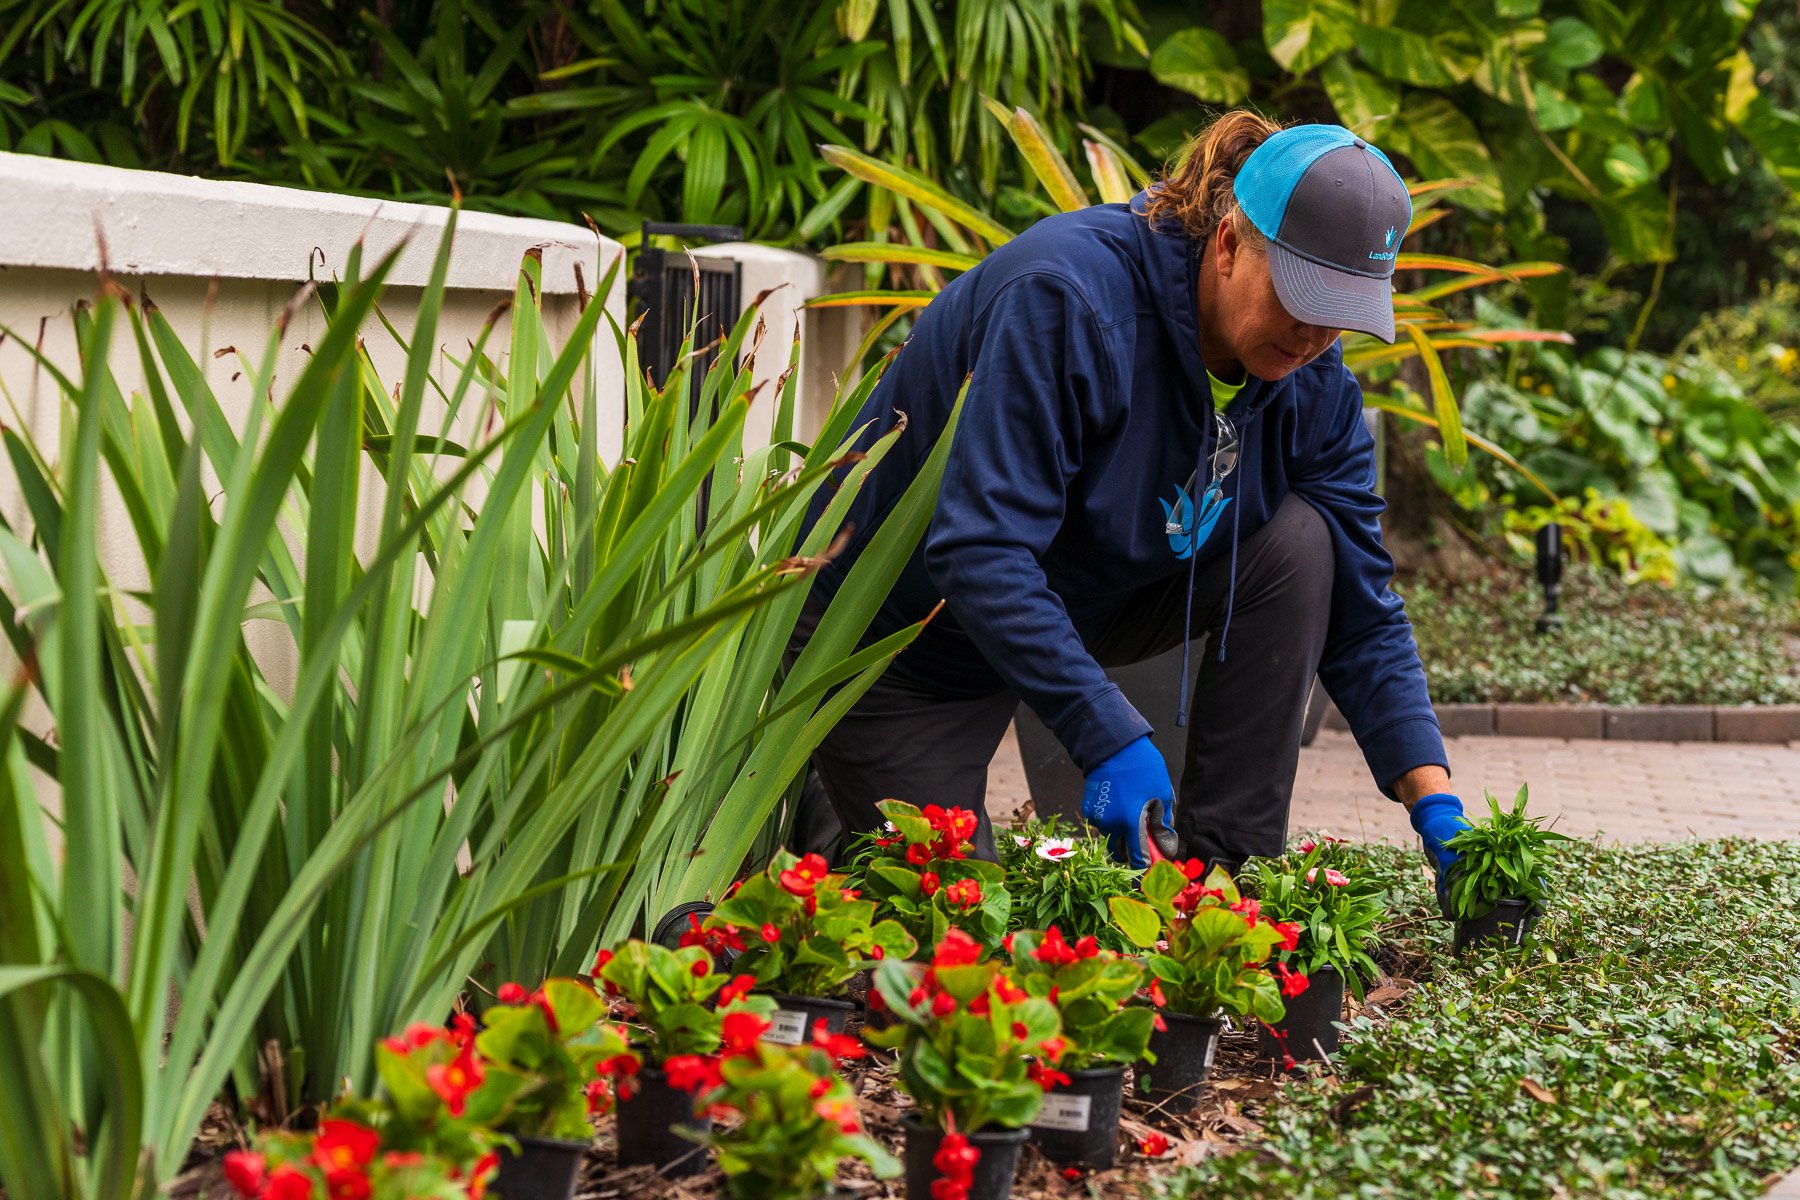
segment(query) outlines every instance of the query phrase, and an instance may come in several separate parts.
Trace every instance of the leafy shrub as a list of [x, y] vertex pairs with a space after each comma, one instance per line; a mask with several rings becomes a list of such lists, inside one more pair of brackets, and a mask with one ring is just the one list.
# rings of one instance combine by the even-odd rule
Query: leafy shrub
[[852, 843], [853, 868], [850, 881], [858, 891], [876, 900], [878, 918], [895, 920], [921, 947], [941, 943], [951, 928], [962, 929], [988, 950], [998, 947], [1006, 931], [1011, 902], [1002, 866], [970, 857], [977, 818], [969, 810], [928, 805], [923, 810], [901, 801], [884, 799], [877, 806], [888, 819], [889, 831], [862, 833]]
[[732, 1119], [722, 1128], [715, 1128], [702, 1138], [715, 1151], [730, 1194], [742, 1200], [810, 1200], [828, 1194], [841, 1162], [860, 1158], [879, 1179], [899, 1174], [899, 1162], [863, 1130], [854, 1089], [834, 1070], [842, 1060], [864, 1057], [865, 1049], [856, 1038], [819, 1031], [811, 1045], [789, 1046], [766, 1041], [767, 1020], [742, 1013], [727, 1030], [721, 1054], [694, 1057], [671, 1066], [671, 1080], [693, 1095], [696, 1109]]
[[885, 960], [876, 969], [874, 981], [885, 1008], [898, 1019], [891, 1027], [868, 1034], [874, 1044], [899, 1050], [899, 1087], [913, 1098], [927, 1123], [968, 1134], [988, 1127], [1017, 1128], [1029, 1124], [1042, 1107], [1042, 1093], [1056, 1081], [1055, 1064], [1066, 1050], [1055, 1005], [1018, 987], [995, 960], [982, 961], [983, 948], [962, 931], [952, 929], [934, 949], [930, 964]]
[[843, 887], [844, 876], [827, 873], [824, 858], [809, 853], [803, 861], [783, 849], [766, 870], [743, 881], [707, 918], [705, 929], [726, 932], [740, 952], [733, 970], [753, 975], [762, 989], [799, 996], [830, 997], [840, 995], [849, 979], [875, 959], [890, 955], [905, 959], [918, 949], [915, 940], [894, 920], [876, 920], [877, 903], [859, 898], [853, 890]]
[[996, 843], [1011, 900], [1009, 930], [1061, 928], [1065, 937], [1076, 940], [1091, 936], [1107, 949], [1131, 953], [1135, 948], [1113, 921], [1107, 899], [1135, 890], [1140, 872], [1113, 859], [1102, 839], [1068, 835], [1058, 817], [1028, 822], [1010, 832], [998, 832]]
[[1010, 977], [1031, 995], [1045, 998], [1056, 1007], [1067, 1046], [1058, 1065], [1066, 1071], [1133, 1062], [1144, 1055], [1155, 1017], [1151, 1009], [1126, 1004], [1138, 990], [1145, 975], [1142, 963], [1101, 947], [1090, 934], [1070, 944], [1054, 924], [1044, 932], [1022, 931], [1009, 935]]
[[1670, 588], [1653, 585], [1630, 586], [1609, 572], [1576, 565], [1565, 573], [1559, 606], [1563, 628], [1541, 636], [1534, 629], [1543, 602], [1534, 578], [1525, 570], [1460, 579], [1416, 578], [1398, 581], [1435, 700], [1442, 702], [1585, 702], [1619, 704], [1771, 704], [1800, 702], [1800, 670], [1787, 647], [1793, 635], [1794, 610], [1789, 604], [1685, 584]]
[[1263, 918], [1258, 901], [1241, 896], [1229, 872], [1215, 866], [1201, 878], [1205, 865], [1196, 859], [1180, 865], [1160, 860], [1144, 872], [1141, 900], [1122, 895], [1109, 902], [1118, 924], [1139, 947], [1149, 952], [1144, 959], [1152, 977], [1152, 1002], [1180, 1014], [1209, 1018], [1228, 1012], [1272, 1023], [1284, 1016], [1283, 991], [1295, 994], [1306, 986], [1305, 978], [1278, 964], [1274, 975], [1265, 967], [1275, 946], [1296, 947], [1299, 928]]

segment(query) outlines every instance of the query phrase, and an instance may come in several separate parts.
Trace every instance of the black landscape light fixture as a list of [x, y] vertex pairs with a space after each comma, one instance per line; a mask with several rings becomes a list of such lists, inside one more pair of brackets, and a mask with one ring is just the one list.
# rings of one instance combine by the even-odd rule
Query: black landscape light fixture
[[1537, 578], [1544, 595], [1544, 608], [1536, 622], [1537, 633], [1544, 634], [1561, 627], [1562, 619], [1557, 610], [1559, 589], [1562, 572], [1562, 544], [1560, 523], [1552, 521], [1539, 528], [1536, 534], [1536, 568]]

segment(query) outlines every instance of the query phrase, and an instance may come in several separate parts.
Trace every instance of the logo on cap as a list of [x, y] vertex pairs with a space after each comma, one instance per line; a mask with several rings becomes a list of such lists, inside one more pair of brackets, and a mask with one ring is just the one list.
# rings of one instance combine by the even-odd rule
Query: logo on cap
[[1398, 231], [1396, 227], [1389, 226], [1385, 234], [1384, 251], [1370, 252], [1368, 258], [1378, 260], [1390, 260], [1395, 258], [1396, 254], [1393, 249]]

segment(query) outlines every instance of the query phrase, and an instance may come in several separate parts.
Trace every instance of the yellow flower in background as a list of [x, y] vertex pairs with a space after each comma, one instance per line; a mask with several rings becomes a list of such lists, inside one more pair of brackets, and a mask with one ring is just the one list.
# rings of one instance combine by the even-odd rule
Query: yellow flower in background
[[1782, 374], [1791, 374], [1800, 360], [1800, 350], [1787, 346], [1778, 347], [1775, 357], [1776, 366]]
[[1550, 396], [1554, 395], [1554, 389], [1548, 383], [1539, 385], [1536, 389], [1537, 393], [1544, 396]]
[[1666, 373], [1663, 377], [1662, 382], [1665, 390], [1673, 391], [1677, 384], [1676, 376], [1672, 373]]
[[1519, 387], [1526, 389], [1530, 389], [1533, 385], [1533, 377], [1528, 374], [1519, 376]]
[[1736, 368], [1740, 371], [1748, 370], [1749, 366], [1749, 360], [1746, 355], [1738, 354], [1735, 361]]

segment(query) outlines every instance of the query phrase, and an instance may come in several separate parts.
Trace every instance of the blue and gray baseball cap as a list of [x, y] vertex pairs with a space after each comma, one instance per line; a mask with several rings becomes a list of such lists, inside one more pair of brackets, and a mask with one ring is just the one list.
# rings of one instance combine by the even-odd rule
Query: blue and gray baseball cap
[[1397, 171], [1381, 151], [1340, 125], [1304, 124], [1277, 131], [1252, 152], [1236, 176], [1233, 190], [1241, 208], [1268, 241], [1268, 261], [1277, 296], [1292, 316], [1311, 325], [1366, 332], [1391, 344], [1395, 339], [1391, 282], [1399, 246], [1413, 217], [1410, 197]]

